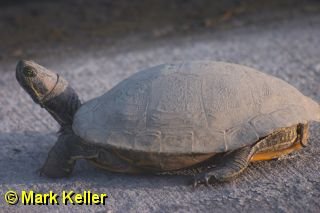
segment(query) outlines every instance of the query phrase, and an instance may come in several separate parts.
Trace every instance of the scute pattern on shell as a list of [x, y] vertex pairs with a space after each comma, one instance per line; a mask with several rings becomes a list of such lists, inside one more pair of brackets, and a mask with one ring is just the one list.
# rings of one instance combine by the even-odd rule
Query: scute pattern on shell
[[84, 104], [75, 115], [73, 126], [74, 132], [88, 142], [119, 149], [130, 150], [142, 152], [183, 154], [196, 153], [210, 153], [223, 152], [236, 149], [253, 143], [274, 131], [275, 129], [313, 120], [320, 121], [320, 109], [318, 104], [284, 81], [247, 67], [230, 63], [218, 62], [199, 61], [160, 65], [140, 72], [121, 82], [107, 93]]

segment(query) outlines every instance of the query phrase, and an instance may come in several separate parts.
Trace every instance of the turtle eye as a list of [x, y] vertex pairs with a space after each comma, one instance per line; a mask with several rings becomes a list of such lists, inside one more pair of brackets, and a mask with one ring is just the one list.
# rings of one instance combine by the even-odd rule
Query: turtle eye
[[36, 75], [35, 70], [34, 72], [33, 68], [29, 67], [25, 67], [23, 70], [23, 74], [27, 77], [35, 77]]

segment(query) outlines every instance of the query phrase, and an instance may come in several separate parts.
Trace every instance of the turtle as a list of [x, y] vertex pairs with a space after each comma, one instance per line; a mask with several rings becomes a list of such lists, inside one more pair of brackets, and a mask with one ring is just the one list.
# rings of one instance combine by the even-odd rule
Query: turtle
[[102, 95], [84, 103], [79, 100], [79, 96], [64, 78], [52, 71], [30, 60], [20, 60], [16, 67], [16, 79], [35, 102], [48, 111], [61, 126], [57, 140], [40, 171], [42, 175], [52, 178], [70, 177], [77, 159], [85, 159], [98, 167], [112, 172], [133, 173], [177, 174], [184, 171], [194, 171], [193, 186], [231, 180], [245, 170], [251, 162], [276, 159], [307, 146], [309, 131], [309, 122], [320, 121], [320, 111], [319, 104], [310, 98], [305, 96], [294, 87], [282, 80], [247, 66], [225, 62], [205, 61], [185, 61], [163, 64], [140, 71], [122, 81]]

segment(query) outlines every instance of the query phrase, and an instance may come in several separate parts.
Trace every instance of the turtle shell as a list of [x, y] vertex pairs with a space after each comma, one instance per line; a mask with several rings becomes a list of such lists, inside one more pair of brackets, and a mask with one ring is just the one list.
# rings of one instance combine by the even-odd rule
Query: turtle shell
[[74, 132], [87, 142], [94, 144], [119, 150], [134, 151], [141, 153], [173, 154], [178, 155], [217, 153], [233, 150], [255, 143], [258, 139], [271, 133], [278, 128], [290, 126], [299, 123], [305, 123], [311, 120], [320, 121], [320, 109], [318, 104], [284, 81], [245, 66], [221, 62], [195, 61], [160, 65], [137, 73], [126, 79], [104, 94], [82, 105], [75, 115], [73, 125]]

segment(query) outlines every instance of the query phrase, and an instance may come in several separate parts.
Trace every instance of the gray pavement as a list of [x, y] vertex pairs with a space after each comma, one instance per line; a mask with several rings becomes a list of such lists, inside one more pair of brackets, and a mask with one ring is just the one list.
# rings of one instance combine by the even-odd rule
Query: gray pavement
[[[218, 184], [208, 187], [202, 186], [194, 190], [188, 184], [191, 177], [177, 176], [127, 175], [104, 172], [95, 168], [85, 161], [79, 161], [71, 177], [57, 180], [39, 177], [37, 170], [41, 167], [50, 148], [55, 143], [58, 126], [52, 118], [29, 98], [16, 82], [14, 72], [16, 59], [26, 57], [32, 59], [64, 76], [76, 90], [83, 101], [85, 101], [102, 94], [127, 77], [141, 69], [162, 63], [180, 60], [208, 60], [225, 61], [247, 65], [256, 68], [285, 80], [295, 86], [306, 95], [320, 102], [320, 15], [310, 8], [304, 13], [287, 13], [284, 18], [271, 18], [271, 21], [250, 23], [241, 19], [235, 20], [225, 28], [208, 28], [195, 32], [189, 32], [154, 38], [143, 33], [131, 34], [120, 39], [105, 38], [68, 41], [41, 42], [43, 47], [35, 40], [26, 44], [15, 43], [3, 45], [2, 59], [0, 61], [0, 212], [55, 212], [59, 211], [80, 212], [258, 212], [320, 212], [320, 132], [320, 125], [315, 123], [311, 124], [311, 135], [308, 147], [287, 157], [277, 160], [252, 164], [240, 177], [228, 183]], [[20, 205], [10, 206], [5, 203], [3, 196], [7, 190], [31, 190], [44, 193], [51, 190], [58, 193], [64, 190], [73, 190], [78, 193], [86, 190], [108, 194], [106, 205], [94, 206], [61, 205], [57, 206], [26, 206]], [[242, 19], [250, 20], [249, 16]], [[250, 18], [262, 17], [258, 15]]]

